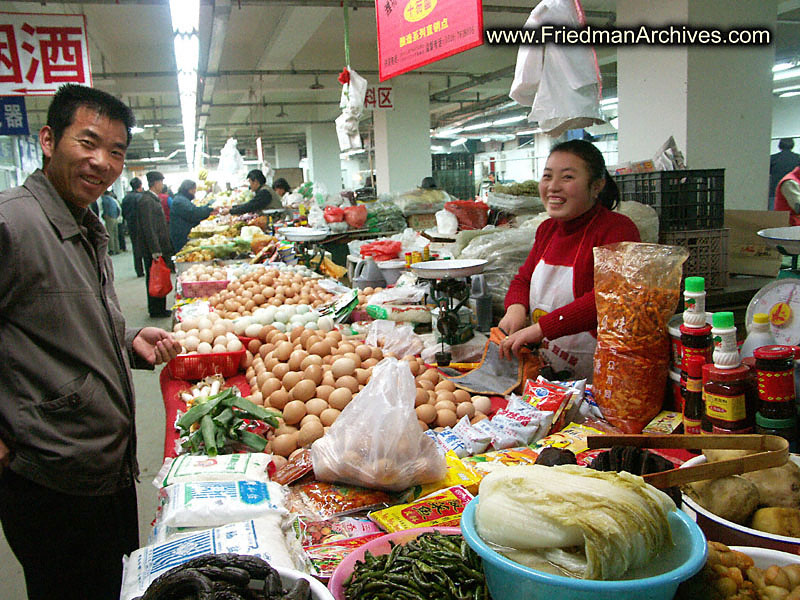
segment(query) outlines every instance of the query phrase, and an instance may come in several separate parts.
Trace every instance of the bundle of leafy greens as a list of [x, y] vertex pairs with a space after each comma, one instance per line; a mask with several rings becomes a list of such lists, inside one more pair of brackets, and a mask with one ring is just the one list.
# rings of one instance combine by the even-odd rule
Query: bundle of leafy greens
[[647, 484], [639, 477], [627, 473], [601, 472], [572, 465], [550, 467], [530, 465], [505, 468], [492, 473], [481, 481], [476, 520], [477, 533], [487, 542], [519, 551], [556, 566], [561, 573], [587, 579], [613, 580], [622, 578], [627, 571], [647, 565], [662, 549], [672, 544], [667, 514], [677, 507], [666, 494]]

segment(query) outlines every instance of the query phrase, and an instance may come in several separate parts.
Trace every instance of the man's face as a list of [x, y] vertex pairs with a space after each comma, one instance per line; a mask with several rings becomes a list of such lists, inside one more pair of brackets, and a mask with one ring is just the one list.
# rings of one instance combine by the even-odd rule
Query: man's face
[[63, 199], [85, 209], [102, 195], [122, 173], [127, 146], [127, 131], [123, 122], [110, 119], [85, 106], [79, 106], [75, 112], [72, 124], [67, 127], [56, 145], [53, 130], [48, 126], [43, 127], [39, 133], [40, 144], [47, 163], [44, 173]]
[[252, 179], [248, 179], [249, 185], [249, 189], [254, 192], [258, 190], [261, 184], [257, 181], [259, 180]]
[[275, 187], [275, 191], [280, 198], [281, 198], [287, 193], [286, 190], [280, 187], [276, 188]]
[[163, 180], [159, 180], [155, 182], [154, 182], [152, 186], [150, 188], [151, 191], [156, 194], [160, 194], [163, 190], [164, 186], [164, 184]]

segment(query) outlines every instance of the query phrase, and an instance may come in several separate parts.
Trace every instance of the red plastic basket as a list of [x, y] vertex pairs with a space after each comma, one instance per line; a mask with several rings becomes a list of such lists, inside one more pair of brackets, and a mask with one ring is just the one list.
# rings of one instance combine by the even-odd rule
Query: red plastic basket
[[229, 280], [216, 281], [180, 282], [181, 290], [181, 295], [186, 298], [208, 297], [227, 288]]
[[170, 374], [173, 378], [185, 380], [200, 380], [207, 376], [219, 374], [226, 378], [231, 377], [238, 372], [246, 349], [235, 352], [185, 355], [180, 355], [171, 360], [167, 365]]

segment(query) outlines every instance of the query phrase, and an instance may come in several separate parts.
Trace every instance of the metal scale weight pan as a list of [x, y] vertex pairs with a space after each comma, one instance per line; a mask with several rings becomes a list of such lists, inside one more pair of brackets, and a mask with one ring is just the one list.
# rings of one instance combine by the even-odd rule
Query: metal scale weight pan
[[746, 314], [746, 324], [752, 323], [754, 313], [764, 313], [769, 316], [770, 328], [778, 344], [787, 345], [800, 345], [800, 269], [798, 269], [798, 256], [800, 256], [800, 226], [764, 229], [757, 233], [765, 241], [768, 246], [775, 249], [783, 255], [791, 257], [791, 266], [781, 267], [776, 280], [771, 282], [756, 292], [748, 306]]

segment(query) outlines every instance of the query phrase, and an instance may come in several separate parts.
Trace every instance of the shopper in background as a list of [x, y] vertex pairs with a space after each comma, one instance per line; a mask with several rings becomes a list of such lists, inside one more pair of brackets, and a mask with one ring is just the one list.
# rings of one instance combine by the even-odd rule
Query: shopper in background
[[169, 224], [169, 230], [172, 247], [175, 252], [180, 251], [186, 243], [191, 229], [212, 214], [213, 210], [210, 206], [195, 206], [192, 201], [196, 195], [197, 185], [193, 180], [184, 180], [181, 184], [171, 206], [171, 218]]
[[592, 362], [596, 339], [597, 318], [593, 287], [593, 247], [623, 241], [640, 241], [639, 231], [628, 217], [612, 211], [620, 201], [618, 188], [606, 169], [602, 153], [590, 143], [582, 140], [571, 140], [552, 147], [539, 186], [549, 218], [538, 227], [531, 252], [510, 285], [505, 301], [506, 312], [498, 326], [509, 335], [501, 344], [500, 353], [505, 359], [518, 354], [524, 344], [542, 344], [541, 356], [556, 372], [568, 370], [573, 378], [591, 378], [593, 367]]
[[170, 334], [158, 328], [127, 329], [115, 293], [108, 235], [99, 219], [87, 208], [120, 176], [134, 121], [132, 111], [118, 99], [98, 90], [70, 84], [61, 87], [53, 98], [39, 139], [45, 162], [22, 186], [0, 192], [0, 334], [5, 358], [0, 363], [0, 518], [8, 544], [23, 566], [29, 600], [75, 599], [106, 600], [119, 597], [123, 557], [139, 547], [137, 508], [134, 480], [138, 474], [131, 367], [151, 368], [176, 356], [179, 347]]
[[421, 182], [419, 187], [422, 189], [438, 189], [435, 179], [429, 176], [423, 178]]
[[800, 166], [798, 166], [782, 178], [776, 188], [774, 208], [777, 211], [790, 211], [790, 225], [795, 226], [800, 224]]
[[141, 181], [137, 176], [130, 180], [131, 191], [124, 196], [121, 205], [121, 210], [125, 226], [130, 236], [132, 247], [134, 266], [137, 277], [143, 277], [145, 272], [144, 260], [141, 247], [138, 242], [136, 225], [137, 221], [136, 217], [138, 200], [142, 193], [143, 189]]
[[[777, 188], [782, 179], [796, 167], [800, 166], [800, 155], [793, 152], [794, 142], [792, 138], [781, 138], [778, 143], [779, 152], [771, 155], [770, 160], [769, 202], [768, 207], [771, 211], [775, 206], [775, 198], [777, 194]], [[780, 208], [775, 210], [786, 210]]]
[[[289, 184], [285, 178], [278, 178], [273, 182], [272, 187], [275, 193], [281, 201], [279, 206], [276, 207], [281, 209], [282, 205], [282, 200], [285, 195], [291, 192], [291, 188]], [[271, 206], [267, 208], [276, 208]]]
[[[258, 169], [253, 169], [247, 174], [247, 178], [250, 189], [256, 194], [247, 202], [231, 207], [228, 212], [235, 215], [243, 214], [253, 212], [259, 212], [269, 209], [281, 209], [283, 207], [279, 199], [266, 183], [266, 179], [262, 171]], [[275, 182], [276, 185], [280, 184], [280, 179]]]
[[170, 240], [166, 221], [158, 194], [162, 193], [164, 176], [159, 171], [151, 171], [146, 174], [149, 189], [140, 196], [137, 205], [137, 237], [143, 253], [145, 265], [145, 283], [148, 293], [148, 312], [151, 318], [166, 318], [171, 316], [171, 311], [166, 310], [166, 298], [158, 298], [150, 296], [148, 283], [151, 265], [153, 260], [159, 257], [163, 257], [168, 266], [173, 270], [172, 255], [173, 251]]
[[121, 215], [121, 211], [119, 206], [113, 196], [113, 191], [109, 189], [101, 196], [102, 212], [102, 218], [109, 236], [109, 255], [117, 255], [120, 251], [118, 220]]
[[170, 210], [172, 203], [173, 199], [173, 195], [169, 187], [164, 185], [161, 192], [158, 194], [158, 198], [161, 204], [163, 213], [165, 218], [168, 225], [170, 221]]

